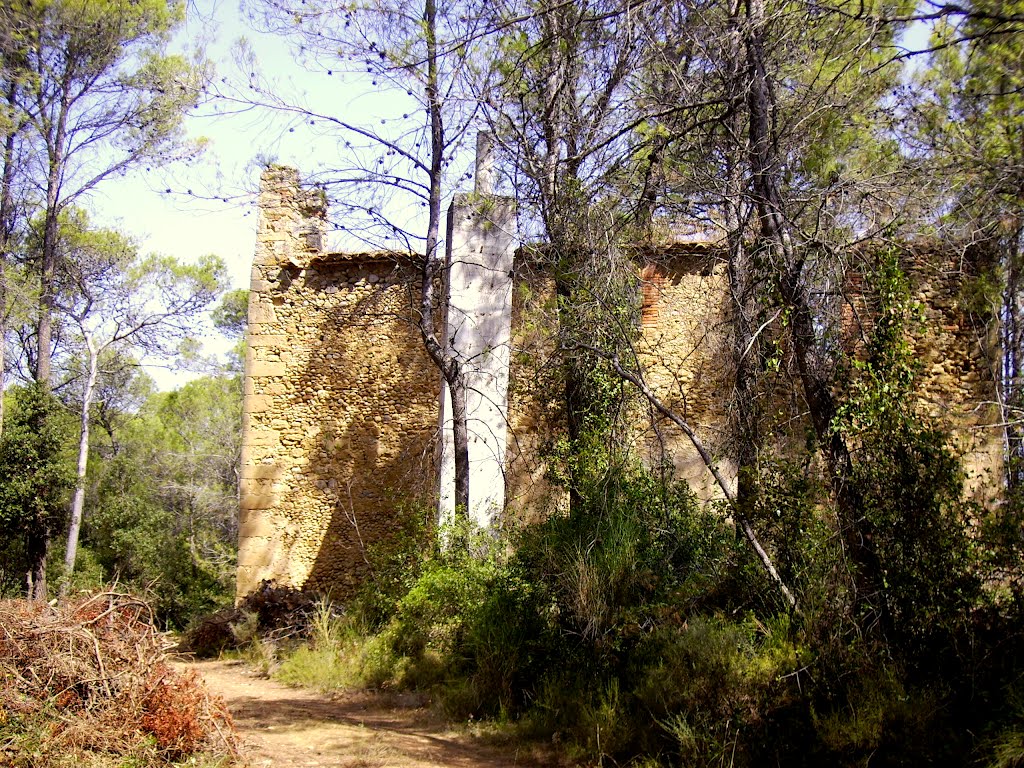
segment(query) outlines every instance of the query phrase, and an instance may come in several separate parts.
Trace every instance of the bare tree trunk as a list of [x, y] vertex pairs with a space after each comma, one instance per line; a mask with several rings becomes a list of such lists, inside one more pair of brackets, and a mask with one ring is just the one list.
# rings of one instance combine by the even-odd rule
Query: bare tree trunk
[[[54, 280], [58, 257], [60, 195], [65, 157], [65, 144], [67, 136], [68, 102], [70, 95], [64, 92], [57, 113], [55, 123], [47, 125], [44, 131], [46, 142], [48, 165], [43, 250], [40, 270], [41, 288], [39, 314], [37, 363], [35, 375], [37, 381], [49, 390], [52, 384], [51, 358], [53, 313], [55, 309]], [[40, 104], [40, 119], [44, 119], [46, 113], [45, 104]]]
[[29, 564], [29, 570], [26, 577], [27, 585], [27, 599], [32, 602], [44, 602], [48, 599], [46, 576], [46, 568], [50, 539], [49, 530], [35, 529], [26, 536], [26, 553]]
[[727, 134], [725, 153], [726, 183], [725, 213], [728, 249], [728, 274], [732, 314], [733, 342], [733, 362], [735, 370], [734, 408], [735, 452], [738, 468], [738, 502], [743, 505], [751, 495], [756, 479], [756, 468], [762, 444], [762, 438], [756, 400], [756, 383], [760, 358], [760, 344], [755, 329], [758, 305], [755, 288], [755, 265], [747, 246], [744, 202], [746, 198], [744, 186], [742, 149], [744, 97], [743, 81], [744, 59], [740, 0], [732, 0], [728, 22], [730, 83], [734, 91], [730, 96], [731, 108], [724, 127]]
[[1020, 225], [1016, 223], [1008, 237], [1009, 241], [1005, 258], [1005, 283], [999, 315], [1002, 337], [1001, 341], [1002, 355], [1000, 370], [997, 377], [1001, 422], [1004, 426], [1005, 478], [1011, 496], [1021, 493], [1021, 473], [1024, 468], [1024, 438], [1018, 413], [1024, 399], [1021, 395], [1021, 351], [1024, 347], [1024, 329], [1022, 319], [1024, 312], [1021, 296], [1021, 261], [1020, 244], [1024, 235]]
[[8, 302], [7, 281], [7, 268], [10, 252], [11, 238], [13, 234], [11, 223], [11, 197], [10, 188], [13, 173], [12, 162], [14, 136], [13, 132], [8, 138], [5, 148], [2, 188], [0, 192], [0, 437], [2, 437], [4, 422], [4, 395], [6, 390], [5, 359]]
[[[58, 221], [59, 165], [51, 160], [47, 189], [47, 205], [45, 215], [43, 251], [40, 269], [41, 291], [40, 296], [37, 338], [38, 346], [35, 376], [37, 381], [46, 391], [50, 391], [52, 384], [51, 354], [53, 313], [55, 309], [54, 282], [58, 253]], [[34, 601], [43, 601], [47, 600], [46, 573], [51, 534], [48, 524], [30, 533], [27, 551], [30, 567], [28, 599]]]
[[779, 184], [782, 161], [772, 128], [775, 100], [765, 58], [766, 28], [764, 0], [746, 0], [747, 17], [746, 41], [749, 125], [749, 151], [754, 203], [758, 213], [761, 238], [770, 249], [782, 299], [790, 311], [790, 336], [804, 395], [819, 444], [825, 455], [831, 487], [836, 502], [841, 538], [854, 567], [857, 601], [868, 609], [863, 618], [865, 625], [880, 621], [884, 632], [891, 628], [891, 619], [883, 591], [884, 575], [874, 546], [871, 526], [861, 513], [861, 501], [853, 485], [853, 463], [843, 436], [833, 429], [837, 409], [820, 354], [811, 305], [803, 279], [804, 261], [793, 246]]
[[461, 510], [461, 515], [469, 515], [470, 490], [467, 412], [467, 403], [466, 390], [461, 376], [457, 376], [458, 386], [453, 386], [449, 381], [449, 389], [452, 403], [453, 437], [455, 468], [455, 496], [457, 513]]
[[419, 327], [427, 352], [448, 384], [452, 403], [455, 482], [455, 502], [457, 513], [468, 515], [470, 500], [469, 460], [466, 389], [464, 373], [450, 339], [441, 344], [435, 331], [436, 285], [442, 273], [443, 265], [438, 251], [441, 216], [441, 183], [443, 175], [444, 129], [437, 63], [439, 53], [437, 47], [437, 11], [436, 0], [425, 0], [424, 13], [424, 29], [427, 51], [426, 61], [427, 71], [426, 93], [430, 125], [431, 159], [429, 178], [428, 228], [422, 276]]
[[[46, 203], [44, 218], [44, 235], [40, 273], [40, 294], [37, 339], [38, 344], [35, 377], [37, 382], [48, 392], [52, 386], [52, 327], [55, 308], [54, 281], [58, 258], [61, 172], [66, 134], [67, 104], [62, 104], [57, 117], [57, 122], [47, 134], [48, 167]], [[30, 534], [31, 542], [27, 549], [31, 568], [29, 600], [46, 600], [46, 569], [52, 531], [47, 524]]]
[[38, 345], [35, 376], [37, 382], [49, 390], [52, 385], [52, 369], [51, 364], [53, 315], [55, 306], [54, 287], [54, 278], [56, 267], [59, 230], [58, 209], [58, 191], [57, 166], [52, 165], [48, 182], [42, 255], [40, 267], [40, 291], [37, 339]]
[[[6, 270], [11, 254], [11, 243], [14, 232], [14, 218], [13, 187], [15, 166], [14, 155], [16, 144], [17, 126], [12, 126], [5, 139], [2, 178], [0, 178], [0, 436], [2, 436], [4, 420], [4, 395], [6, 388], [5, 365], [5, 355], [7, 324], [7, 274]], [[18, 87], [12, 82], [8, 89], [7, 102], [13, 112]]]
[[77, 469], [77, 479], [72, 501], [65, 557], [65, 571], [60, 591], [62, 596], [66, 595], [75, 566], [79, 538], [83, 516], [86, 477], [90, 440], [90, 410], [94, 395], [98, 374], [98, 363], [99, 353], [92, 335], [86, 332], [85, 337], [88, 348], [88, 359], [89, 369], [82, 399], [82, 407], [80, 421], [80, 436]]

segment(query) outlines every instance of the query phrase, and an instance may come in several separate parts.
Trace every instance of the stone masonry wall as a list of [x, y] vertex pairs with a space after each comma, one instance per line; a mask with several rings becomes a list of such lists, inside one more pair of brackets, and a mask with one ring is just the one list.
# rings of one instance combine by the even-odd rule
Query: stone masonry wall
[[[343, 597], [367, 575], [366, 549], [396, 531], [396, 509], [410, 500], [430, 500], [436, 495], [440, 376], [426, 354], [414, 322], [418, 273], [409, 259], [385, 253], [331, 254], [324, 251], [324, 196], [315, 190], [302, 191], [295, 170], [271, 167], [262, 178], [261, 209], [250, 296], [240, 492], [239, 596], [254, 590], [264, 578], [299, 587], [328, 589]], [[731, 371], [726, 265], [710, 244], [688, 243], [659, 251], [641, 272], [642, 328], [637, 344], [652, 390], [693, 424], [728, 479], [735, 481], [727, 424]], [[997, 484], [1002, 451], [992, 402], [994, 389], [983, 345], [958, 299], [967, 273], [950, 254], [917, 261], [911, 280], [928, 318], [913, 344], [923, 365], [921, 407], [954, 429], [976, 496]], [[520, 519], [529, 520], [564, 504], [563, 494], [546, 481], [545, 448], [565, 431], [555, 346], [557, 310], [553, 280], [539, 267], [516, 263], [512, 291], [505, 498]], [[694, 449], [679, 429], [640, 406], [635, 441], [651, 465], [669, 467], [706, 501], [722, 497]], [[870, 319], [861, 301], [859, 321]], [[852, 331], [863, 339], [867, 324]]]
[[[735, 483], [737, 470], [728, 424], [732, 376], [727, 273], [723, 258], [709, 245], [687, 243], [664, 249], [641, 271], [642, 329], [639, 345], [648, 383], [661, 400], [689, 420], [727, 478]], [[965, 308], [965, 297], [970, 295], [969, 284], [977, 272], [976, 256], [930, 244], [902, 254], [912, 298], [919, 303], [924, 317], [911, 334], [912, 351], [921, 365], [918, 381], [919, 410], [950, 432], [966, 473], [966, 492], [978, 501], [989, 502], [1000, 486], [1003, 452], [990, 355], [996, 344]], [[656, 416], [647, 420], [646, 442], [647, 460], [651, 466], [669, 465], [704, 501], [723, 497], [694, 448], [675, 426]], [[845, 332], [854, 344], [849, 350], [855, 355], [870, 331], [871, 315], [856, 279], [840, 298], [849, 315]], [[779, 413], [790, 414], [789, 438], [781, 432], [773, 436], [780, 450], [786, 451], [786, 440], [810, 427], [802, 415], [805, 409], [789, 390], [773, 392]]]
[[440, 381], [410, 320], [414, 275], [412, 267], [389, 254], [324, 254], [321, 233], [310, 231], [310, 223], [322, 218], [322, 202], [299, 192], [295, 172], [273, 168], [264, 175], [261, 214], [249, 309], [249, 347], [245, 378], [238, 595], [247, 594], [265, 578], [296, 586], [351, 592], [366, 572], [365, 550], [394, 531], [398, 503], [430, 494]]
[[[953, 447], [960, 457], [965, 474], [965, 489], [970, 496], [983, 503], [993, 499], [1001, 485], [1003, 446], [993, 373], [995, 362], [989, 357], [998, 344], [991, 329], [973, 317], [967, 306], [971, 281], [977, 276], [979, 253], [967, 252], [931, 243], [901, 254], [901, 263], [909, 282], [911, 296], [921, 307], [920, 323], [912, 322], [909, 329], [911, 352], [919, 364], [917, 410], [951, 433]], [[872, 325], [872, 308], [854, 285], [848, 290], [845, 333], [852, 343], [851, 354], [861, 356]], [[848, 275], [848, 281], [859, 285], [860, 275]]]
[[[665, 249], [641, 273], [642, 308], [641, 335], [638, 345], [648, 384], [660, 401], [678, 413], [691, 424], [727, 479], [735, 481], [736, 463], [725, 453], [728, 443], [726, 411], [731, 392], [728, 385], [731, 375], [730, 333], [728, 326], [728, 282], [725, 263], [711, 245], [695, 243]], [[689, 439], [673, 424], [656, 413], [647, 420], [642, 443], [650, 466], [667, 465], [673, 469], [675, 478], [687, 481], [700, 499], [706, 501], [724, 497]]]
[[565, 502], [564, 493], [548, 482], [544, 456], [552, 440], [565, 433], [565, 414], [562, 400], [557, 394], [563, 390], [561, 366], [557, 358], [557, 301], [555, 280], [526, 260], [520, 259], [515, 271], [515, 284], [512, 293], [512, 333], [509, 380], [509, 423], [505, 480], [507, 502], [522, 522], [533, 522]]

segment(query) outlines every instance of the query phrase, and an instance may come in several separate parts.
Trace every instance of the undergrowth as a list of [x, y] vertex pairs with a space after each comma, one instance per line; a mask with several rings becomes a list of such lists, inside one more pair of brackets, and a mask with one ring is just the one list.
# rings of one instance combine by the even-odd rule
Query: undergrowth
[[230, 765], [239, 758], [236, 734], [228, 710], [194, 674], [178, 674], [168, 665], [165, 654], [171, 644], [154, 626], [152, 609], [141, 599], [111, 591], [82, 596], [55, 606], [0, 601], [0, 764], [14, 768], [40, 768], [180, 765], [209, 767]]
[[[1019, 613], [1005, 600], [964, 619], [975, 627], [944, 654], [986, 654], [960, 672], [900, 654], [901, 642], [930, 653], [925, 643], [948, 642], [955, 620], [943, 621], [944, 632], [906, 631], [894, 641], [860, 628], [837, 564], [835, 541], [818, 522], [817, 541], [790, 552], [785, 569], [801, 600], [801, 613], [790, 612], [721, 511], [698, 503], [684, 484], [667, 485], [641, 468], [626, 465], [600, 473], [572, 511], [500, 537], [463, 524], [436, 533], [430, 544], [409, 538], [374, 563], [382, 577], [342, 608], [322, 599], [308, 615], [304, 642], [267, 644], [253, 654], [273, 657], [266, 666], [279, 681], [327, 690], [366, 688], [421, 691], [454, 721], [499, 723], [514, 736], [558, 743], [569, 757], [587, 763], [644, 766], [818, 766], [977, 765], [1005, 768], [1024, 764], [1024, 707], [1019, 706], [1021, 685]], [[797, 470], [778, 465], [752, 511], [780, 510], [778, 527], [764, 525], [771, 547], [796, 526], [810, 530], [819, 498]]]
[[[263, 644], [262, 622], [241, 616], [233, 634], [250, 635], [250, 652], [282, 681], [328, 689], [352, 687], [421, 691], [454, 720], [499, 722], [522, 737], [544, 738], [587, 764], [653, 766], [978, 766], [994, 768], [1024, 767], [1024, 580], [1020, 563], [1024, 494], [1010, 494], [1003, 504], [984, 510], [965, 499], [963, 470], [940, 425], [917, 413], [915, 379], [919, 364], [906, 329], [917, 315], [892, 253], [877, 264], [870, 336], [863, 354], [848, 361], [834, 393], [839, 407], [826, 434], [787, 418], [776, 437], [793, 445], [777, 454], [766, 444], [737, 480], [742, 489], [738, 508], [697, 502], [687, 485], [630, 458], [615, 416], [632, 407], [620, 381], [605, 367], [580, 357], [574, 390], [578, 434], [553, 448], [551, 482], [563, 485], [569, 509], [555, 506], [539, 524], [482, 532], [463, 521], [450, 529], [432, 530], [426, 514], [400, 509], [397, 536], [366, 551], [370, 578], [343, 610], [324, 601], [304, 619], [307, 641]], [[742, 511], [800, 608], [793, 610], [730, 520]], [[831, 461], [823, 461], [820, 440], [829, 440]]]

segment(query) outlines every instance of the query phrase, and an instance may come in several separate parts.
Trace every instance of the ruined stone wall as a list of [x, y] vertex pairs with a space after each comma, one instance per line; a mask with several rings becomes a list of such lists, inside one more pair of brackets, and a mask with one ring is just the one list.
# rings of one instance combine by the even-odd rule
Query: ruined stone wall
[[[980, 502], [990, 502], [1000, 489], [1003, 449], [995, 389], [992, 354], [997, 344], [990, 329], [967, 309], [971, 281], [978, 275], [978, 256], [933, 244], [904, 251], [900, 261], [907, 275], [912, 299], [919, 305], [922, 315], [920, 324], [911, 323], [910, 350], [921, 366], [917, 383], [919, 410], [952, 435], [952, 446], [963, 462], [967, 493]], [[729, 429], [729, 412], [733, 377], [728, 279], [722, 254], [708, 245], [683, 244], [663, 250], [640, 272], [643, 299], [641, 347], [648, 382], [659, 398], [691, 423], [727, 478], [735, 482], [737, 469]], [[687, 438], [674, 426], [652, 414], [646, 447], [650, 466], [666, 463], [705, 500], [723, 497]], [[797, 376], [795, 368], [779, 376], [769, 397], [786, 423], [774, 426], [770, 438], [781, 452], [795, 440], [798, 451], [810, 424], [792, 385]], [[844, 332], [852, 344], [847, 350], [855, 356], [861, 355], [871, 327], [872, 311], [861, 281], [855, 274], [837, 299], [846, 312]], [[778, 335], [778, 329], [770, 325], [765, 336]]]
[[[732, 360], [726, 266], [717, 249], [705, 244], [684, 244], [663, 250], [641, 272], [641, 336], [637, 343], [647, 382], [659, 400], [687, 420], [717, 462], [722, 475], [734, 483], [737, 469], [729, 454], [728, 403], [731, 396]], [[674, 478], [687, 481], [702, 501], [724, 498], [690, 440], [673, 424], [653, 411], [643, 421], [642, 446], [650, 466], [666, 466], [674, 470]]]
[[[919, 305], [920, 317], [910, 319], [908, 326], [911, 354], [920, 366], [917, 382], [917, 410], [951, 434], [953, 448], [961, 459], [966, 476], [965, 489], [972, 498], [985, 504], [997, 497], [1002, 484], [1003, 449], [995, 381], [997, 341], [991, 324], [971, 311], [972, 281], [977, 278], [984, 254], [976, 251], [965, 251], [936, 244], [924, 244], [900, 253], [900, 263], [908, 279], [911, 297]], [[870, 296], [861, 295], [859, 273], [848, 276], [845, 325], [852, 356], [863, 358], [876, 311]]]
[[365, 549], [395, 530], [397, 504], [429, 495], [432, 487], [439, 381], [411, 319], [413, 268], [390, 254], [326, 254], [315, 223], [322, 218], [322, 200], [299, 191], [295, 173], [273, 168], [264, 177], [257, 252], [252, 275], [245, 384], [238, 595], [248, 593], [265, 578], [296, 586], [333, 589], [337, 594], [349, 593], [366, 573]]
[[[731, 374], [725, 265], [717, 251], [706, 243], [688, 243], [660, 250], [639, 275], [642, 323], [635, 345], [646, 380], [661, 401], [687, 418], [719, 461], [719, 466], [726, 478], [735, 479], [735, 466], [728, 454], [727, 407]], [[509, 405], [510, 437], [506, 478], [508, 499], [521, 519], [530, 520], [567, 504], [565, 492], [549, 483], [544, 458], [555, 441], [566, 436], [563, 369], [556, 350], [558, 315], [555, 281], [542, 265], [523, 259], [517, 265], [512, 314], [513, 337]], [[689, 482], [699, 497], [707, 501], [723, 497], [689, 439], [671, 422], [657, 413], [637, 394], [627, 405], [632, 427], [619, 437], [649, 466], [666, 469], [673, 477]]]
[[[324, 252], [324, 198], [315, 190], [301, 191], [295, 170], [276, 168], [265, 172], [249, 307], [249, 346], [245, 378], [238, 594], [246, 594], [265, 578], [300, 587], [331, 589], [340, 596], [350, 593], [367, 573], [366, 550], [396, 530], [397, 505], [436, 497], [440, 376], [426, 354], [414, 321], [418, 275], [411, 262], [389, 253], [333, 254]], [[648, 382], [659, 398], [690, 421], [730, 481], [737, 477], [728, 428], [732, 358], [726, 266], [719, 253], [709, 244], [690, 243], [658, 251], [641, 273], [642, 325], [637, 344]], [[913, 342], [923, 366], [921, 407], [954, 429], [976, 493], [997, 487], [1002, 452], [993, 404], [994, 390], [984, 342], [962, 305], [963, 283], [970, 274], [948, 256], [917, 261], [912, 276], [914, 294], [922, 299], [928, 322]], [[548, 513], [566, 500], [548, 480], [544, 457], [552, 442], [564, 435], [564, 385], [555, 346], [558, 313], [553, 279], [542, 268], [518, 260], [512, 290], [505, 497], [510, 509], [526, 521]], [[679, 429], [640, 403], [636, 410], [635, 446], [651, 465], [669, 468], [706, 500], [722, 497], [695, 450]], [[870, 312], [862, 300], [858, 317], [868, 323], [852, 331], [862, 340], [869, 329]], [[801, 407], [790, 391], [786, 410], [798, 420]]]
[[545, 457], [551, 450], [553, 441], [565, 434], [564, 388], [556, 341], [558, 315], [555, 280], [527, 260], [520, 259], [516, 267], [514, 288], [512, 294], [512, 334], [509, 382], [509, 421], [506, 471], [506, 500], [521, 522], [536, 521], [565, 503], [564, 493], [549, 482]]

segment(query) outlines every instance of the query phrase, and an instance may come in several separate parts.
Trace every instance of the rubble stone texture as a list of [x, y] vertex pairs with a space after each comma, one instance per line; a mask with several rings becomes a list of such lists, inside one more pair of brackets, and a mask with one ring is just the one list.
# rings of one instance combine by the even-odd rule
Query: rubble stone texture
[[[325, 252], [325, 198], [319, 190], [303, 190], [296, 170], [274, 166], [263, 174], [257, 240], [250, 295], [240, 494], [239, 596], [252, 592], [264, 578], [295, 587], [328, 590], [342, 598], [369, 576], [368, 548], [394, 534], [402, 505], [419, 502], [425, 511], [437, 504], [441, 378], [426, 354], [415, 322], [419, 275], [413, 256], [390, 253], [337, 254]], [[651, 387], [661, 399], [691, 421], [729, 479], [736, 480], [727, 436], [730, 370], [728, 282], [724, 263], [709, 243], [683, 243], [661, 250], [639, 274], [643, 306], [637, 349]], [[949, 255], [919, 260], [910, 277], [928, 318], [913, 340], [924, 369], [922, 410], [945, 421], [966, 461], [969, 490], [979, 497], [997, 482], [1001, 453], [994, 393], [985, 343], [961, 305], [962, 272]], [[526, 259], [516, 261], [510, 294], [511, 342], [501, 359], [508, 359], [507, 440], [503, 467], [505, 505], [522, 520], [531, 520], [565, 503], [562, 494], [545, 480], [544, 449], [564, 431], [554, 339], [558, 312], [553, 278]], [[653, 466], [669, 467], [706, 501], [721, 497], [693, 448], [674, 426], [637, 404], [634, 444]], [[869, 317], [850, 302], [843, 317], [853, 343], [863, 338]], [[486, 239], [486, 225], [474, 231]]]
[[328, 254], [322, 249], [325, 211], [322, 194], [300, 190], [295, 170], [274, 168], [264, 173], [257, 247], [250, 294], [242, 453], [238, 595], [248, 594], [265, 578], [287, 585], [350, 593], [367, 573], [366, 548], [393, 533], [398, 506], [414, 498], [426, 498], [433, 489], [432, 466], [440, 381], [409, 314], [417, 275], [410, 261], [392, 254]]

